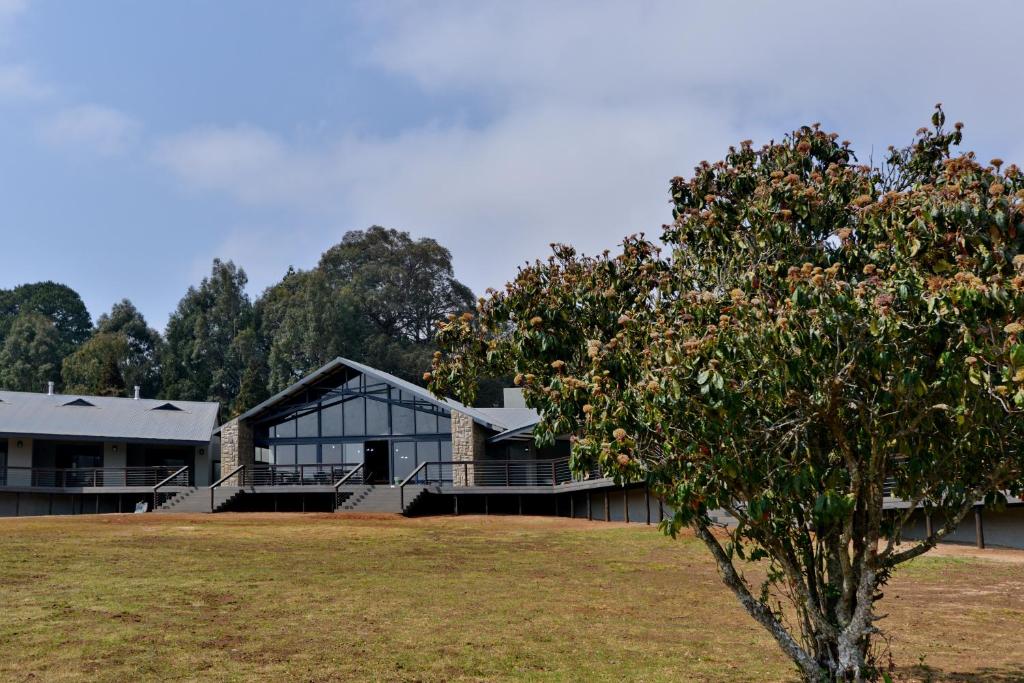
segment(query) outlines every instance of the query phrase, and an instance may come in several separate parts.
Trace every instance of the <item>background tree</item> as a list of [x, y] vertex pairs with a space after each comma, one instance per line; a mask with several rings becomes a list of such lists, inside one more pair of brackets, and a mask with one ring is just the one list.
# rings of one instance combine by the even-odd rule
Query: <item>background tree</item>
[[[408, 233], [375, 226], [367, 230], [348, 232], [339, 244], [326, 251], [315, 269], [304, 271], [289, 270], [281, 282], [267, 289], [255, 305], [261, 350], [266, 354], [266, 375], [270, 392], [281, 390], [335, 357], [344, 356], [417, 382], [434, 349], [430, 326], [440, 317], [473, 305], [471, 290], [454, 278], [450, 252], [432, 239], [413, 240]], [[484, 402], [492, 404], [500, 393], [500, 385], [492, 381], [485, 385]]]
[[92, 332], [92, 323], [88, 312], [79, 294], [65, 285], [49, 281], [20, 285], [11, 290], [0, 290], [0, 343], [8, 335], [15, 320], [21, 313], [32, 312], [40, 313], [50, 319], [59, 337], [59, 352], [62, 357], [71, 353], [89, 338]]
[[[517, 373], [528, 403], [544, 415], [536, 434], [542, 442], [559, 433], [573, 433], [573, 465], [581, 471], [596, 463], [619, 478], [647, 478], [675, 509], [668, 532], [688, 524], [710, 550], [725, 582], [752, 617], [765, 627], [808, 680], [859, 680], [876, 676], [870, 640], [878, 630], [875, 603], [895, 567], [932, 548], [981, 500], [996, 504], [1024, 487], [1024, 177], [1017, 167], [950, 154], [960, 139], [960, 124], [948, 132], [938, 109], [931, 129], [922, 129], [908, 149], [893, 150], [880, 169], [859, 165], [847, 145], [811, 126], [756, 151], [748, 141], [718, 162], [698, 165], [692, 178], [671, 181], [676, 221], [663, 229], [667, 255], [641, 236], [627, 239], [620, 254], [587, 258], [561, 246], [549, 260], [524, 269], [508, 288], [481, 303], [478, 318], [468, 314], [443, 323], [431, 379], [434, 392], [455, 391], [472, 401], [473, 379], [481, 370]], [[942, 521], [928, 538], [900, 546], [902, 532], [919, 505]], [[759, 590], [737, 566], [743, 559], [765, 561], [768, 577]], [[739, 521], [726, 531], [713, 531], [710, 510], [725, 509]], [[884, 504], [890, 492], [910, 505], [886, 510]]]
[[219, 402], [225, 415], [235, 415], [244, 408], [238, 401], [243, 377], [251, 361], [245, 354], [253, 349], [251, 344], [241, 342], [238, 337], [253, 325], [253, 307], [245, 291], [247, 278], [243, 270], [233, 264], [215, 259], [209, 277], [203, 279], [199, 286], [190, 288], [170, 318], [166, 331], [166, 345], [162, 365], [164, 377], [164, 396], [174, 399]]
[[43, 314], [30, 310], [19, 314], [14, 319], [0, 348], [0, 386], [7, 390], [36, 392], [45, 391], [49, 381], [59, 381], [62, 339], [52, 320]]
[[158, 332], [148, 326], [144, 318], [131, 302], [125, 299], [113, 306], [111, 312], [100, 316], [94, 335], [73, 354], [64, 359], [62, 373], [66, 391], [98, 395], [123, 396], [131, 394], [133, 386], [139, 386], [143, 397], [156, 397], [161, 391], [161, 382], [159, 361], [163, 342]]

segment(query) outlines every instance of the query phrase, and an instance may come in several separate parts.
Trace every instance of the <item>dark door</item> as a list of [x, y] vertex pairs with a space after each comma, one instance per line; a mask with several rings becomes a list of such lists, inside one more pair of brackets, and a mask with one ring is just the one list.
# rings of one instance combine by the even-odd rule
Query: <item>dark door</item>
[[363, 472], [368, 481], [375, 484], [389, 483], [389, 441], [367, 441], [364, 445], [364, 467]]

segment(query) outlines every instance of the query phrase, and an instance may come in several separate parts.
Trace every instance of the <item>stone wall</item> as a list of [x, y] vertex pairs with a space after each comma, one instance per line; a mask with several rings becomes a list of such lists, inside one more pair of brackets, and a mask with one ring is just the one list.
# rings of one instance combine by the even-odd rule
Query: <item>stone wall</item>
[[[222, 426], [221, 431], [220, 454], [222, 475], [230, 472], [240, 465], [253, 465], [255, 461], [255, 451], [252, 428], [249, 424], [240, 422], [237, 418]], [[224, 485], [235, 486], [242, 485], [238, 475], [225, 481]]]
[[[451, 410], [452, 456], [453, 463], [464, 461], [480, 460], [484, 458], [486, 436], [483, 428], [475, 422], [471, 416], [456, 410]], [[456, 463], [453, 467], [453, 486], [470, 486], [475, 482], [474, 466], [470, 465], [460, 467]]]

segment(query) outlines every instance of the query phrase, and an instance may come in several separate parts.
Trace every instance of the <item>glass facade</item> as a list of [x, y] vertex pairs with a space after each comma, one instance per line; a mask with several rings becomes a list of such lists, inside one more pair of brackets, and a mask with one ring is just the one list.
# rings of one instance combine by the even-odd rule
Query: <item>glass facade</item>
[[382, 447], [386, 449], [388, 472], [373, 472], [383, 481], [393, 482], [402, 480], [424, 462], [451, 462], [451, 421], [448, 409], [381, 381], [358, 374], [343, 381], [336, 387], [262, 424], [258, 432], [266, 439], [266, 463], [287, 466], [307, 465], [352, 466], [364, 463], [367, 442], [374, 442], [373, 449], [378, 458]]

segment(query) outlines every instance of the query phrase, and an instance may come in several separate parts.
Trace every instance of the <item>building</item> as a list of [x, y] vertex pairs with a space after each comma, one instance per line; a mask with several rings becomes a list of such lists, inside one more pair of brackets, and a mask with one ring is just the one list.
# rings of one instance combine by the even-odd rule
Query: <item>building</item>
[[110, 512], [132, 507], [140, 500], [150, 501], [155, 487], [171, 477], [154, 495], [167, 488], [208, 486], [211, 482], [211, 438], [217, 423], [218, 404], [212, 403], [55, 394], [51, 385], [49, 393], [0, 391], [0, 516], [76, 512]]
[[[502, 408], [475, 408], [433, 396], [427, 389], [359, 363], [339, 357], [254, 408], [216, 428], [218, 404], [188, 402], [12, 392], [0, 392], [0, 516], [130, 511], [140, 504], [156, 511], [211, 512], [226, 510], [366, 511], [413, 514], [482, 512], [527, 513], [655, 524], [671, 511], [641, 483], [621, 484], [594, 471], [580, 478], [570, 470], [568, 439], [562, 438], [549, 448], [537, 448], [532, 437], [540, 416], [525, 406], [519, 390], [506, 389]], [[976, 510], [950, 538], [954, 541], [1024, 548], [1024, 502], [1012, 497], [1005, 510]], [[905, 534], [918, 539], [934, 524], [918, 512]], [[886, 509], [906, 509], [903, 501], [888, 499]]]
[[[568, 439], [561, 439], [549, 448], [537, 448], [531, 436], [539, 416], [525, 405], [518, 390], [506, 390], [503, 408], [472, 408], [451, 400], [440, 400], [425, 389], [384, 372], [344, 358], [338, 358], [218, 429], [213, 442], [220, 475], [214, 486], [212, 505], [217, 509], [413, 511], [468, 511], [514, 510], [570, 512], [579, 497], [583, 514], [582, 491], [615, 489], [614, 481], [596, 476], [577, 482], [570, 473]], [[189, 509], [187, 500], [180, 500], [177, 509]], [[630, 488], [630, 495], [650, 496]], [[202, 500], [194, 508], [211, 505]]]

